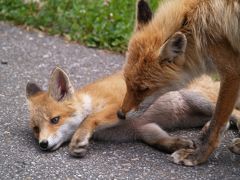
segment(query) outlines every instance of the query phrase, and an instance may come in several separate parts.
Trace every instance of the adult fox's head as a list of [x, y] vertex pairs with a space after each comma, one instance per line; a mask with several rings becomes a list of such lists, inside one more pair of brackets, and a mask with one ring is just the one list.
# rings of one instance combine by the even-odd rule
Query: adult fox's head
[[82, 98], [84, 102], [83, 101], [81, 105], [77, 105], [76, 100], [74, 93], [74, 89], [67, 75], [64, 71], [59, 68], [55, 68], [51, 75], [48, 91], [44, 91], [39, 88], [36, 84], [32, 83], [28, 83], [26, 89], [26, 93], [28, 101], [30, 114], [30, 125], [36, 138], [38, 139], [40, 148], [43, 150], [55, 150], [60, 147], [61, 144], [69, 140], [81, 122], [85, 118], [85, 114], [89, 107], [88, 96]]
[[187, 42], [187, 40], [184, 34], [180, 32], [175, 32], [171, 33], [162, 31], [162, 27], [159, 27], [159, 24], [165, 24], [160, 20], [155, 20], [158, 16], [152, 18], [152, 13], [147, 3], [143, 0], [139, 0], [137, 6], [137, 14], [135, 31], [129, 43], [126, 58], [126, 63], [124, 67], [124, 75], [127, 87], [127, 92], [124, 99], [121, 110], [118, 113], [119, 118], [123, 118], [126, 113], [138, 107], [141, 102], [146, 101], [152, 102], [154, 100], [162, 93], [170, 90], [170, 87], [181, 78], [183, 67], [185, 60], [185, 53]]

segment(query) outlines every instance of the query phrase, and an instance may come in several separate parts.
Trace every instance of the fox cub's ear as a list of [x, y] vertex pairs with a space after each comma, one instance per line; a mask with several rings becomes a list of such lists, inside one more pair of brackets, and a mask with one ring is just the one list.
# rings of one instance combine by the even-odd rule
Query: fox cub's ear
[[37, 93], [42, 91], [41, 88], [40, 88], [34, 83], [27, 83], [26, 90], [26, 94], [27, 98], [28, 98], [36, 94], [37, 94]]
[[187, 44], [187, 40], [185, 35], [184, 34], [180, 32], [176, 32], [173, 36], [168, 39], [165, 44], [161, 47], [160, 52], [160, 63], [164, 63], [165, 61], [169, 63], [169, 62], [173, 62], [175, 59], [177, 57], [185, 53], [186, 48]]
[[151, 21], [153, 14], [152, 16], [152, 12], [148, 4], [145, 0], [138, 0], [136, 10], [136, 25], [135, 29], [138, 30], [139, 30], [145, 25]]
[[74, 89], [66, 73], [61, 69], [57, 67], [53, 70], [49, 84], [49, 87], [48, 92], [51, 97], [57, 101], [61, 101], [65, 100], [73, 95], [74, 91]]

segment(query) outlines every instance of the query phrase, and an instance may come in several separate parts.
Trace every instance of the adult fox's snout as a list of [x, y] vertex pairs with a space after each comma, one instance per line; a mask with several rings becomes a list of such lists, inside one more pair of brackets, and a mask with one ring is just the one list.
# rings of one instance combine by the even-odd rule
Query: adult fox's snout
[[138, 107], [141, 101], [141, 99], [140, 101], [138, 97], [137, 99], [134, 95], [135, 94], [126, 93], [126, 94], [121, 107], [117, 113], [118, 118], [121, 119], [125, 119], [127, 113], [133, 110], [136, 110]]

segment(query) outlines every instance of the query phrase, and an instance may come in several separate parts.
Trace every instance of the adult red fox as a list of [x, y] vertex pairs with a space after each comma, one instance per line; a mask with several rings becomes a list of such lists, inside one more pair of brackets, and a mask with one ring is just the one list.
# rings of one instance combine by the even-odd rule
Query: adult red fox
[[[142, 104], [140, 110], [133, 114], [130, 114], [124, 122], [118, 119], [115, 112], [120, 108], [126, 91], [126, 87], [122, 72], [120, 72], [90, 84], [78, 90], [74, 89], [66, 73], [61, 68], [56, 68], [53, 72], [50, 79], [48, 91], [43, 91], [35, 83], [28, 83], [26, 90], [30, 113], [30, 126], [33, 130], [35, 137], [39, 140], [39, 145], [42, 150], [55, 150], [61, 146], [64, 142], [71, 140], [69, 147], [71, 155], [80, 157], [85, 156], [89, 140], [92, 136], [96, 139], [121, 142], [126, 141], [140, 140], [161, 150], [168, 152], [173, 152], [181, 148], [193, 148], [194, 145], [192, 141], [185, 138], [171, 136], [164, 130], [179, 128], [184, 128], [201, 127], [209, 120], [212, 115], [213, 109], [212, 102], [216, 102], [216, 93], [219, 88], [219, 84], [212, 81], [209, 77], [205, 76], [194, 82], [186, 89], [167, 93], [160, 97], [152, 104]], [[239, 111], [234, 114], [237, 119], [232, 117], [234, 120], [240, 119]]]
[[135, 111], [141, 102], [151, 102], [164, 93], [184, 87], [193, 79], [204, 73], [209, 73], [215, 70], [219, 71], [221, 82], [221, 86], [216, 108], [211, 121], [208, 132], [204, 136], [200, 138], [196, 149], [182, 149], [174, 153], [173, 157], [175, 163], [191, 166], [197, 165], [206, 161], [211, 153], [217, 148], [221, 140], [221, 134], [235, 105], [238, 94], [240, 82], [240, 1], [236, 0], [167, 0], [161, 3], [154, 17], [148, 5], [144, 0], [139, 0], [137, 4], [137, 19], [135, 31], [132, 36], [129, 42], [126, 63], [124, 67], [124, 75], [127, 86], [127, 91], [121, 108], [117, 115], [122, 119], [130, 111]]

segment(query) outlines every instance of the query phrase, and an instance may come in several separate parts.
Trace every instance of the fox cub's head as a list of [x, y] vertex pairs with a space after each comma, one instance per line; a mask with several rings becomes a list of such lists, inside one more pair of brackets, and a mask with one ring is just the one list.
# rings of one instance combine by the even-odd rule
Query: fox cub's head
[[48, 91], [44, 91], [39, 88], [36, 84], [32, 83], [28, 83], [26, 89], [26, 93], [28, 101], [30, 114], [30, 125], [36, 138], [38, 139], [40, 148], [43, 150], [54, 150], [58, 148], [63, 143], [69, 140], [81, 122], [84, 118], [84, 109], [80, 106], [76, 108], [76, 98], [74, 95], [74, 88], [70, 82], [68, 77], [64, 71], [59, 68], [55, 68], [50, 78]]
[[[123, 116], [128, 112], [138, 107], [141, 102], [145, 100], [151, 101], [158, 96], [163, 89], [169, 88], [171, 84], [178, 81], [183, 68], [185, 58], [184, 57], [187, 41], [186, 37], [183, 33], [179, 32], [174, 33], [167, 37], [165, 37], [165, 33], [160, 31], [161, 27], [156, 26], [152, 20], [152, 13], [147, 3], [143, 0], [139, 0], [137, 6], [137, 14], [135, 31], [129, 43], [126, 58], [126, 63], [124, 67], [124, 75], [127, 87], [127, 92], [124, 99], [121, 111], [117, 112]], [[157, 27], [160, 30], [156, 30]]]

